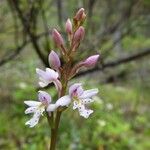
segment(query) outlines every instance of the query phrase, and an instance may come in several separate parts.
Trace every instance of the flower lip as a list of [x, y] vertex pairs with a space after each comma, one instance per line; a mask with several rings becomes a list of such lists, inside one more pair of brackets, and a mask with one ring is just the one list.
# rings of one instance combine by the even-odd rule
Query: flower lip
[[43, 113], [45, 109], [45, 104], [44, 106], [42, 102], [35, 101], [29, 100], [31, 101], [24, 101], [25, 104], [29, 106], [25, 111], [25, 114], [28, 114], [33, 113], [33, 117], [24, 124], [27, 125], [32, 128], [33, 127], [37, 124], [38, 124], [40, 117]]
[[69, 95], [73, 101], [73, 110], [78, 109], [80, 116], [85, 117], [83, 118], [88, 118], [93, 112], [93, 110], [87, 108], [86, 105], [94, 101], [92, 98], [94, 96], [98, 93], [98, 89], [94, 89], [86, 90], [85, 91], [82, 89], [82, 85], [79, 83], [75, 83], [77, 84], [72, 84], [74, 85], [70, 86], [69, 91]]

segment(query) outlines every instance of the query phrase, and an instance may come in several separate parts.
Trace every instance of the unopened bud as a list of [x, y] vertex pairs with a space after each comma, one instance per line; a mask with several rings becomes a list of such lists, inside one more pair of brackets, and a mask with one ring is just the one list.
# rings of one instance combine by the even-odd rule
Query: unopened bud
[[84, 8], [80, 8], [76, 14], [74, 18], [78, 21], [83, 21], [81, 20], [85, 19], [86, 15], [85, 16]]
[[48, 58], [49, 62], [49, 63], [52, 69], [58, 70], [61, 65], [61, 63], [58, 55], [56, 55], [58, 54], [53, 51], [51, 51], [51, 53], [49, 55], [49, 60]]
[[72, 32], [72, 24], [70, 20], [71, 19], [67, 19], [66, 24], [65, 28], [66, 26], [66, 32], [69, 34], [73, 33]]
[[89, 57], [83, 62], [83, 63], [85, 67], [91, 67], [95, 66], [98, 60], [99, 56], [100, 55], [94, 55]]
[[57, 46], [59, 46], [59, 47], [64, 44], [63, 38], [62, 37], [60, 33], [55, 29], [53, 29], [52, 34], [53, 39]]
[[75, 44], [81, 42], [79, 41], [83, 40], [85, 32], [85, 31], [83, 26], [80, 26], [76, 32], [75, 31], [74, 38], [73, 39]]

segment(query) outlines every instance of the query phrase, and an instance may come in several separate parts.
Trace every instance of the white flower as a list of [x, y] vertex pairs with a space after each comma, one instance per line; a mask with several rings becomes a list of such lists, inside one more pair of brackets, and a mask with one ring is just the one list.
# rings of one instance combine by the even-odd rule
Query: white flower
[[[25, 123], [25, 125], [29, 125], [30, 128], [31, 126], [31, 128], [35, 126], [37, 124], [38, 124], [41, 114], [42, 115], [46, 108], [49, 109], [46, 111], [50, 111], [50, 112], [55, 110], [57, 108], [55, 104], [53, 104], [49, 104], [51, 103], [51, 97], [48, 93], [43, 91], [39, 91], [38, 97], [39, 101], [40, 102], [36, 101], [28, 100], [30, 101], [24, 101], [25, 104], [29, 106], [30, 107], [25, 110], [25, 114], [28, 114], [33, 113], [33, 117]], [[54, 106], [54, 105], [55, 105], [55, 109]], [[51, 108], [52, 106], [53, 108]]]
[[40, 69], [36, 68], [36, 73], [38, 74], [39, 78], [40, 82], [39, 80], [39, 85], [42, 87], [44, 87], [51, 83], [54, 83], [55, 87], [56, 85], [57, 90], [59, 90], [60, 91], [62, 86], [60, 81], [58, 80], [59, 74], [53, 70], [49, 68], [46, 68], [46, 71], [44, 71]]
[[73, 110], [78, 109], [80, 116], [83, 116], [84, 118], [88, 118], [91, 113], [92, 115], [93, 111], [93, 110], [87, 108], [86, 105], [92, 102], [93, 102], [93, 101], [92, 97], [96, 95], [98, 93], [98, 89], [85, 90], [85, 92], [83, 89], [80, 83], [75, 83], [77, 84], [73, 84], [69, 89], [69, 95], [66, 95], [57, 100], [56, 105], [58, 106], [56, 107], [63, 106], [67, 106], [67, 108], [70, 103], [72, 99], [73, 101]]

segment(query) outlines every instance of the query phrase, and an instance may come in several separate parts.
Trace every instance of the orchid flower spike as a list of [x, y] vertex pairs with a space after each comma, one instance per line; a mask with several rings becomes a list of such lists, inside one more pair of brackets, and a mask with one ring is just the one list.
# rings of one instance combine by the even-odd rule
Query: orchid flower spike
[[[39, 91], [38, 96], [38, 100], [40, 101], [35, 101], [31, 100], [27, 101], [24, 101], [25, 104], [29, 106], [25, 111], [25, 114], [28, 114], [33, 113], [33, 117], [25, 123], [25, 125], [29, 125], [30, 128], [31, 126], [31, 128], [38, 124], [39, 120], [41, 115], [43, 115], [43, 113], [47, 107], [48, 108], [53, 107], [53, 109], [48, 109], [49, 112], [53, 111], [57, 108], [56, 104], [49, 104], [51, 103], [51, 97], [48, 93], [43, 91]], [[55, 105], [55, 109], [54, 110], [54, 105]]]
[[78, 109], [80, 116], [84, 116], [82, 117], [87, 118], [93, 113], [93, 110], [87, 108], [86, 105], [92, 102], [93, 102], [93, 101], [92, 97], [96, 95], [98, 93], [98, 89], [83, 90], [81, 83], [77, 83], [70, 86], [69, 91], [69, 95], [64, 96], [59, 99], [58, 99], [56, 103], [57, 107], [61, 106], [65, 106], [69, 107], [68, 106], [71, 102], [72, 99], [73, 101], [73, 110]]
[[62, 87], [61, 82], [58, 80], [59, 74], [53, 70], [49, 68], [46, 68], [46, 71], [44, 71], [40, 69], [36, 68], [36, 73], [38, 74], [39, 78], [40, 82], [39, 80], [39, 85], [42, 87], [44, 87], [51, 83], [54, 83], [55, 86], [58, 91], [60, 91]]
[[61, 63], [59, 57], [55, 51], [54, 53], [53, 49], [49, 55], [49, 60], [48, 58], [50, 66], [50, 67], [55, 70], [59, 70], [59, 69], [61, 65]]

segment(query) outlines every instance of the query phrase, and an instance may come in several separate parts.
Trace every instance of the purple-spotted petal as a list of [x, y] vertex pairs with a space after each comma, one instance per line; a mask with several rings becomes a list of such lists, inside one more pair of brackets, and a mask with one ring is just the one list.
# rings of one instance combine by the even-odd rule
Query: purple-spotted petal
[[25, 114], [34, 113], [37, 109], [37, 107], [30, 107], [25, 110]]
[[27, 125], [31, 128], [35, 126], [37, 124], [38, 124], [41, 114], [39, 111], [36, 111], [31, 119], [24, 124]]
[[75, 101], [73, 103], [73, 110], [77, 109], [78, 107], [78, 103], [79, 102]]
[[83, 104], [88, 104], [94, 101], [93, 99], [87, 98], [86, 99], [82, 99], [81, 102]]
[[83, 105], [81, 104], [78, 108], [80, 116], [85, 117], [83, 118], [88, 118], [91, 113], [93, 113], [93, 110], [89, 109], [88, 109]]
[[81, 114], [79, 115], [87, 119], [90, 115], [91, 114], [93, 113], [93, 110], [87, 109], [82, 110], [84, 111], [78, 112]]

